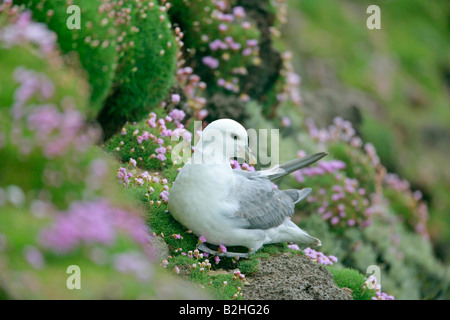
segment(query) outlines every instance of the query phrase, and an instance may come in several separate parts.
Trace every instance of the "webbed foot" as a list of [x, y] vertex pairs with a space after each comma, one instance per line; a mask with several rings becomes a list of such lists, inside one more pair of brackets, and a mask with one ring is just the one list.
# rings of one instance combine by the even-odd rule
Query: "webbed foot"
[[202, 243], [197, 246], [197, 249], [212, 255], [216, 255], [220, 257], [224, 257], [233, 258], [237, 257], [242, 258], [248, 258], [249, 254], [250, 253], [242, 253], [228, 252], [230, 251], [224, 252], [219, 252], [211, 249], [203, 243]]

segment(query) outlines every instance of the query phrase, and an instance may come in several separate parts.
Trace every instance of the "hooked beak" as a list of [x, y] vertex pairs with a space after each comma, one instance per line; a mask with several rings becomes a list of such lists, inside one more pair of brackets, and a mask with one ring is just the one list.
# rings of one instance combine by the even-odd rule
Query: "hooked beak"
[[246, 145], [245, 147], [239, 146], [238, 147], [238, 156], [243, 159], [244, 159], [244, 161], [250, 165], [255, 165], [257, 161], [256, 160], [249, 147]]

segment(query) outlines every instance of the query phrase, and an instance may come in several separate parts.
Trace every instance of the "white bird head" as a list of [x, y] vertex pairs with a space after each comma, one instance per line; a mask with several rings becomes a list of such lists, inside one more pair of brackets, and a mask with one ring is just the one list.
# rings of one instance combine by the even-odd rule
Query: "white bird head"
[[201, 137], [195, 148], [194, 156], [201, 154], [203, 163], [229, 163], [229, 160], [233, 158], [240, 158], [251, 164], [256, 163], [256, 160], [252, 154], [248, 146], [248, 135], [246, 130], [242, 125], [235, 121], [230, 119], [221, 119], [211, 122], [203, 131]]

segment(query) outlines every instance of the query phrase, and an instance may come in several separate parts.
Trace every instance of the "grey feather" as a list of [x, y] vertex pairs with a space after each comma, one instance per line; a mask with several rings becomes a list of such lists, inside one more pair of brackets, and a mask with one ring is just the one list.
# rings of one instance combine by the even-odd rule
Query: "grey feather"
[[238, 187], [231, 192], [230, 199], [237, 199], [239, 208], [234, 214], [235, 218], [245, 221], [246, 228], [251, 229], [267, 229], [278, 226], [283, 223], [286, 217], [292, 216], [295, 204], [305, 198], [311, 192], [310, 188], [299, 190], [292, 189], [286, 190], [279, 190], [273, 187], [272, 183], [267, 177], [254, 172], [236, 170], [234, 171]]
[[328, 154], [324, 152], [320, 152], [315, 154], [306, 156], [301, 158], [292, 160], [283, 164], [279, 166], [279, 168], [281, 172], [274, 174], [268, 176], [271, 181], [275, 180], [283, 177], [293, 172], [309, 165], [319, 160]]
[[231, 191], [230, 195], [230, 199], [237, 199], [239, 208], [235, 213], [234, 217], [244, 221], [247, 229], [267, 229], [278, 226], [283, 223], [285, 219], [294, 213], [295, 204], [307, 197], [311, 193], [311, 188], [307, 188], [300, 190], [293, 189], [285, 190], [279, 190], [273, 187], [272, 181], [280, 178], [292, 172], [307, 166], [319, 160], [327, 154], [323, 152], [293, 160], [279, 166], [281, 172], [267, 175], [260, 171], [253, 172], [241, 170], [233, 170], [236, 181], [237, 188]]

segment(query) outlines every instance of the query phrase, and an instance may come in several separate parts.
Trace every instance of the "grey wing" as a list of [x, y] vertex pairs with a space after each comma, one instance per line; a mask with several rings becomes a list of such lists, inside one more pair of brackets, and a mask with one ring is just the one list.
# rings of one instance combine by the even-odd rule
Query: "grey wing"
[[245, 220], [247, 229], [268, 229], [282, 224], [286, 218], [294, 213], [294, 208], [295, 204], [305, 198], [311, 191], [309, 188], [301, 190], [289, 189], [291, 190], [279, 190], [273, 187], [272, 183], [267, 176], [260, 175], [256, 172], [251, 172], [238, 170], [234, 170], [235, 175], [237, 182], [237, 186], [230, 195], [233, 200], [238, 201], [238, 209], [234, 214], [236, 218]]

